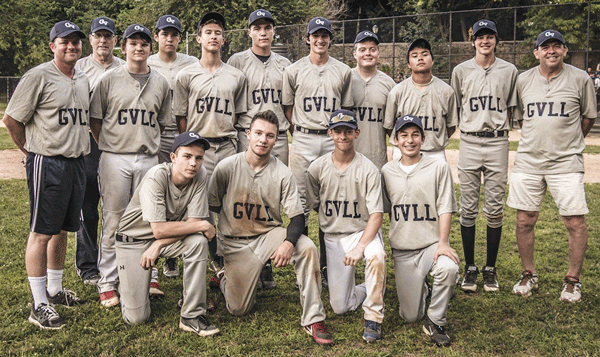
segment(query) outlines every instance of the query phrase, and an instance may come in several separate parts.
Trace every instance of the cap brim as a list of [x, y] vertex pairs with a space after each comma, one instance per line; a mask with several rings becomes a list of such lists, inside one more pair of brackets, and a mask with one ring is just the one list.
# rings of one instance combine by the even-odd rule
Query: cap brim
[[182, 32], [182, 30], [176, 26], [174, 25], [163, 25], [165, 26], [156, 27], [156, 30], [162, 30], [168, 28], [173, 28], [177, 30], [178, 32]]
[[333, 129], [340, 126], [345, 126], [353, 129], [357, 129], [359, 127], [355, 124], [353, 124], [346, 122], [336, 122], [338, 123], [334, 123], [328, 126], [328, 129]]
[[331, 30], [327, 27], [323, 25], [318, 25], [318, 26], [314, 28], [310, 31], [307, 33], [312, 34], [319, 30], [323, 29], [330, 33], [331, 34], [333, 34], [332, 30]]
[[115, 31], [107, 26], [103, 25], [101, 25], [90, 31], [93, 33], [94, 33], [101, 30], [105, 30], [111, 32], [114, 36], [115, 32]]
[[380, 43], [378, 39], [374, 37], [370, 36], [368, 36], [354, 42], [354, 44], [355, 44], [367, 41], [373, 41], [377, 44], [379, 44]]
[[495, 30], [487, 27], [483, 27], [474, 32], [473, 32], [472, 36], [475, 36], [479, 33], [483, 31], [487, 30], [497, 35], [498, 35], [498, 32]]

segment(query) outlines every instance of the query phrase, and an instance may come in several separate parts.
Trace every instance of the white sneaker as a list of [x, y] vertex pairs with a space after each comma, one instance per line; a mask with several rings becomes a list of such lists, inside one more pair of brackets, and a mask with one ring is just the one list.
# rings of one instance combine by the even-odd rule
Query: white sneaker
[[522, 273], [521, 278], [513, 287], [512, 293], [523, 296], [528, 296], [532, 295], [532, 291], [538, 288], [538, 279], [537, 274], [532, 272], [528, 270], [524, 270]]
[[577, 302], [581, 301], [581, 293], [582, 285], [577, 277], [570, 276], [566, 276], [563, 285], [563, 289], [561, 293], [560, 300], [566, 302]]

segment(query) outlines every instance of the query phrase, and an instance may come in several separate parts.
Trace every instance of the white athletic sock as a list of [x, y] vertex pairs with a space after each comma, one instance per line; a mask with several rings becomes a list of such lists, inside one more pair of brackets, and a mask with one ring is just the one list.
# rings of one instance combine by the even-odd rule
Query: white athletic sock
[[40, 303], [48, 304], [48, 300], [46, 294], [46, 275], [41, 277], [28, 277], [28, 279], [34, 302], [34, 309], [38, 307]]
[[48, 293], [50, 296], [54, 296], [63, 289], [62, 287], [62, 283], [63, 269], [59, 270], [47, 269], [48, 284], [47, 289]]

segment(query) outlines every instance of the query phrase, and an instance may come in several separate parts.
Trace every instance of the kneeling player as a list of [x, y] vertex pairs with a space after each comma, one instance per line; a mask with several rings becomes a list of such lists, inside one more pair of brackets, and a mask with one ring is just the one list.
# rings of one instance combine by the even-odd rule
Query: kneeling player
[[[321, 278], [318, 253], [315, 245], [308, 237], [302, 234], [305, 224], [304, 210], [299, 198], [296, 183], [290, 169], [271, 154], [278, 136], [278, 118], [271, 110], [253, 116], [248, 133], [249, 147], [245, 152], [226, 158], [218, 163], [211, 177], [209, 187], [209, 205], [211, 210], [218, 213], [218, 229], [223, 238], [218, 242], [223, 246], [224, 268], [212, 277], [209, 285], [213, 288], [220, 288], [225, 297], [227, 309], [232, 315], [243, 315], [249, 313], [255, 302], [257, 286], [263, 266], [269, 258], [277, 268], [293, 263], [300, 292], [302, 311], [301, 324], [318, 344], [333, 344], [333, 337], [325, 330], [324, 321], [326, 316], [321, 299]], [[287, 228], [282, 227], [281, 207], [291, 220]]]
[[181, 257], [183, 261], [183, 302], [179, 327], [184, 330], [194, 332], [201, 336], [208, 336], [216, 334], [220, 331], [206, 320], [206, 274], [208, 243], [215, 235], [215, 229], [206, 219], [209, 215], [206, 193], [208, 178], [207, 172], [202, 166], [205, 151], [210, 147], [209, 142], [194, 132], [184, 132], [175, 139], [170, 156], [172, 163], [164, 163], [151, 168], [141, 182], [120, 221], [116, 236], [116, 258], [120, 283], [119, 288], [123, 318], [127, 323], [136, 324], [145, 322], [150, 317], [150, 304], [149, 297], [151, 270], [159, 256], [168, 258]]
[[[405, 115], [397, 119], [394, 131], [396, 142], [402, 154], [401, 158], [388, 162], [382, 169], [384, 188], [384, 196], [390, 205], [390, 229], [389, 234], [395, 267], [395, 276], [399, 305], [400, 316], [408, 322], [414, 322], [424, 317], [424, 330], [438, 346], [450, 346], [450, 339], [445, 330], [447, 308], [455, 287], [459, 266], [459, 258], [455, 250], [449, 246], [449, 237], [452, 213], [457, 211], [454, 189], [450, 168], [446, 162], [428, 157], [422, 157], [420, 152], [424, 139], [423, 126], [420, 118], [412, 115]], [[430, 304], [426, 313], [426, 300], [428, 293], [428, 287], [426, 281], [428, 272], [433, 278]]]
[[[312, 162], [308, 169], [308, 207], [319, 211], [319, 225], [325, 234], [324, 238], [329, 278], [330, 303], [334, 312], [340, 314], [355, 309], [362, 303], [365, 321], [363, 339], [368, 342], [375, 342], [381, 338], [381, 324], [383, 320], [385, 281], [385, 252], [380, 228], [383, 220], [383, 206], [381, 198], [381, 177], [378, 169], [371, 161], [354, 149], [354, 140], [360, 135], [355, 114], [347, 110], [338, 110], [333, 113], [329, 122], [328, 133], [335, 145], [333, 153], [326, 154]], [[355, 287], [355, 266], [362, 258], [365, 266], [365, 282]]]

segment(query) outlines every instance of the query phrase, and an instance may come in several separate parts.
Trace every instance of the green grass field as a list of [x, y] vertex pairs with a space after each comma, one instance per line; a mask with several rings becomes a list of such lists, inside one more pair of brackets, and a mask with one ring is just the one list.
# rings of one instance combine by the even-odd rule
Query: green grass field
[[[82, 285], [76, 275], [74, 267], [74, 237], [69, 239], [64, 285], [90, 301], [86, 306], [68, 309], [59, 306], [58, 311], [69, 322], [61, 331], [42, 331], [27, 321], [31, 301], [24, 263], [24, 256], [29, 220], [27, 190], [25, 180], [0, 180], [0, 239], [3, 245], [0, 255], [0, 319], [0, 356], [160, 356], [191, 355], [196, 356], [269, 355], [380, 356], [416, 355], [453, 356], [600, 356], [600, 344], [596, 334], [600, 326], [600, 300], [598, 293], [600, 286], [600, 251], [597, 239], [600, 229], [600, 184], [586, 185], [590, 213], [587, 217], [590, 240], [582, 275], [583, 301], [577, 304], [567, 304], [559, 301], [562, 280], [567, 270], [568, 248], [565, 229], [550, 198], [546, 196], [537, 228], [536, 262], [540, 281], [540, 290], [528, 298], [514, 296], [510, 291], [520, 274], [521, 267], [515, 240], [515, 210], [507, 208], [498, 266], [501, 291], [497, 293], [464, 294], [459, 289], [449, 308], [447, 329], [454, 342], [449, 349], [436, 348], [423, 333], [420, 323], [406, 324], [399, 317], [393, 268], [388, 246], [386, 316], [383, 325], [383, 341], [367, 346], [362, 340], [363, 315], [361, 309], [340, 316], [333, 313], [328, 303], [328, 292], [323, 292], [327, 315], [327, 325], [337, 343], [332, 347], [318, 347], [300, 327], [299, 319], [301, 311], [292, 268], [274, 269], [279, 288], [271, 291], [259, 291], [257, 303], [252, 313], [243, 317], [230, 317], [225, 308], [223, 298], [212, 292], [208, 296], [218, 299], [218, 310], [209, 316], [211, 322], [221, 329], [221, 335], [214, 338], [203, 338], [178, 330], [179, 312], [176, 305], [182, 289], [182, 279], [159, 279], [167, 298], [152, 302], [152, 318], [147, 324], [129, 327], [122, 321], [119, 308], [105, 309], [99, 305], [96, 288]], [[476, 262], [480, 266], [485, 264], [485, 223], [480, 214], [477, 226]], [[459, 222], [455, 214], [452, 229], [452, 244], [462, 257]], [[310, 237], [316, 237], [316, 223], [312, 216]], [[389, 223], [386, 218], [383, 231], [386, 237]], [[363, 279], [360, 266], [357, 279]]]

